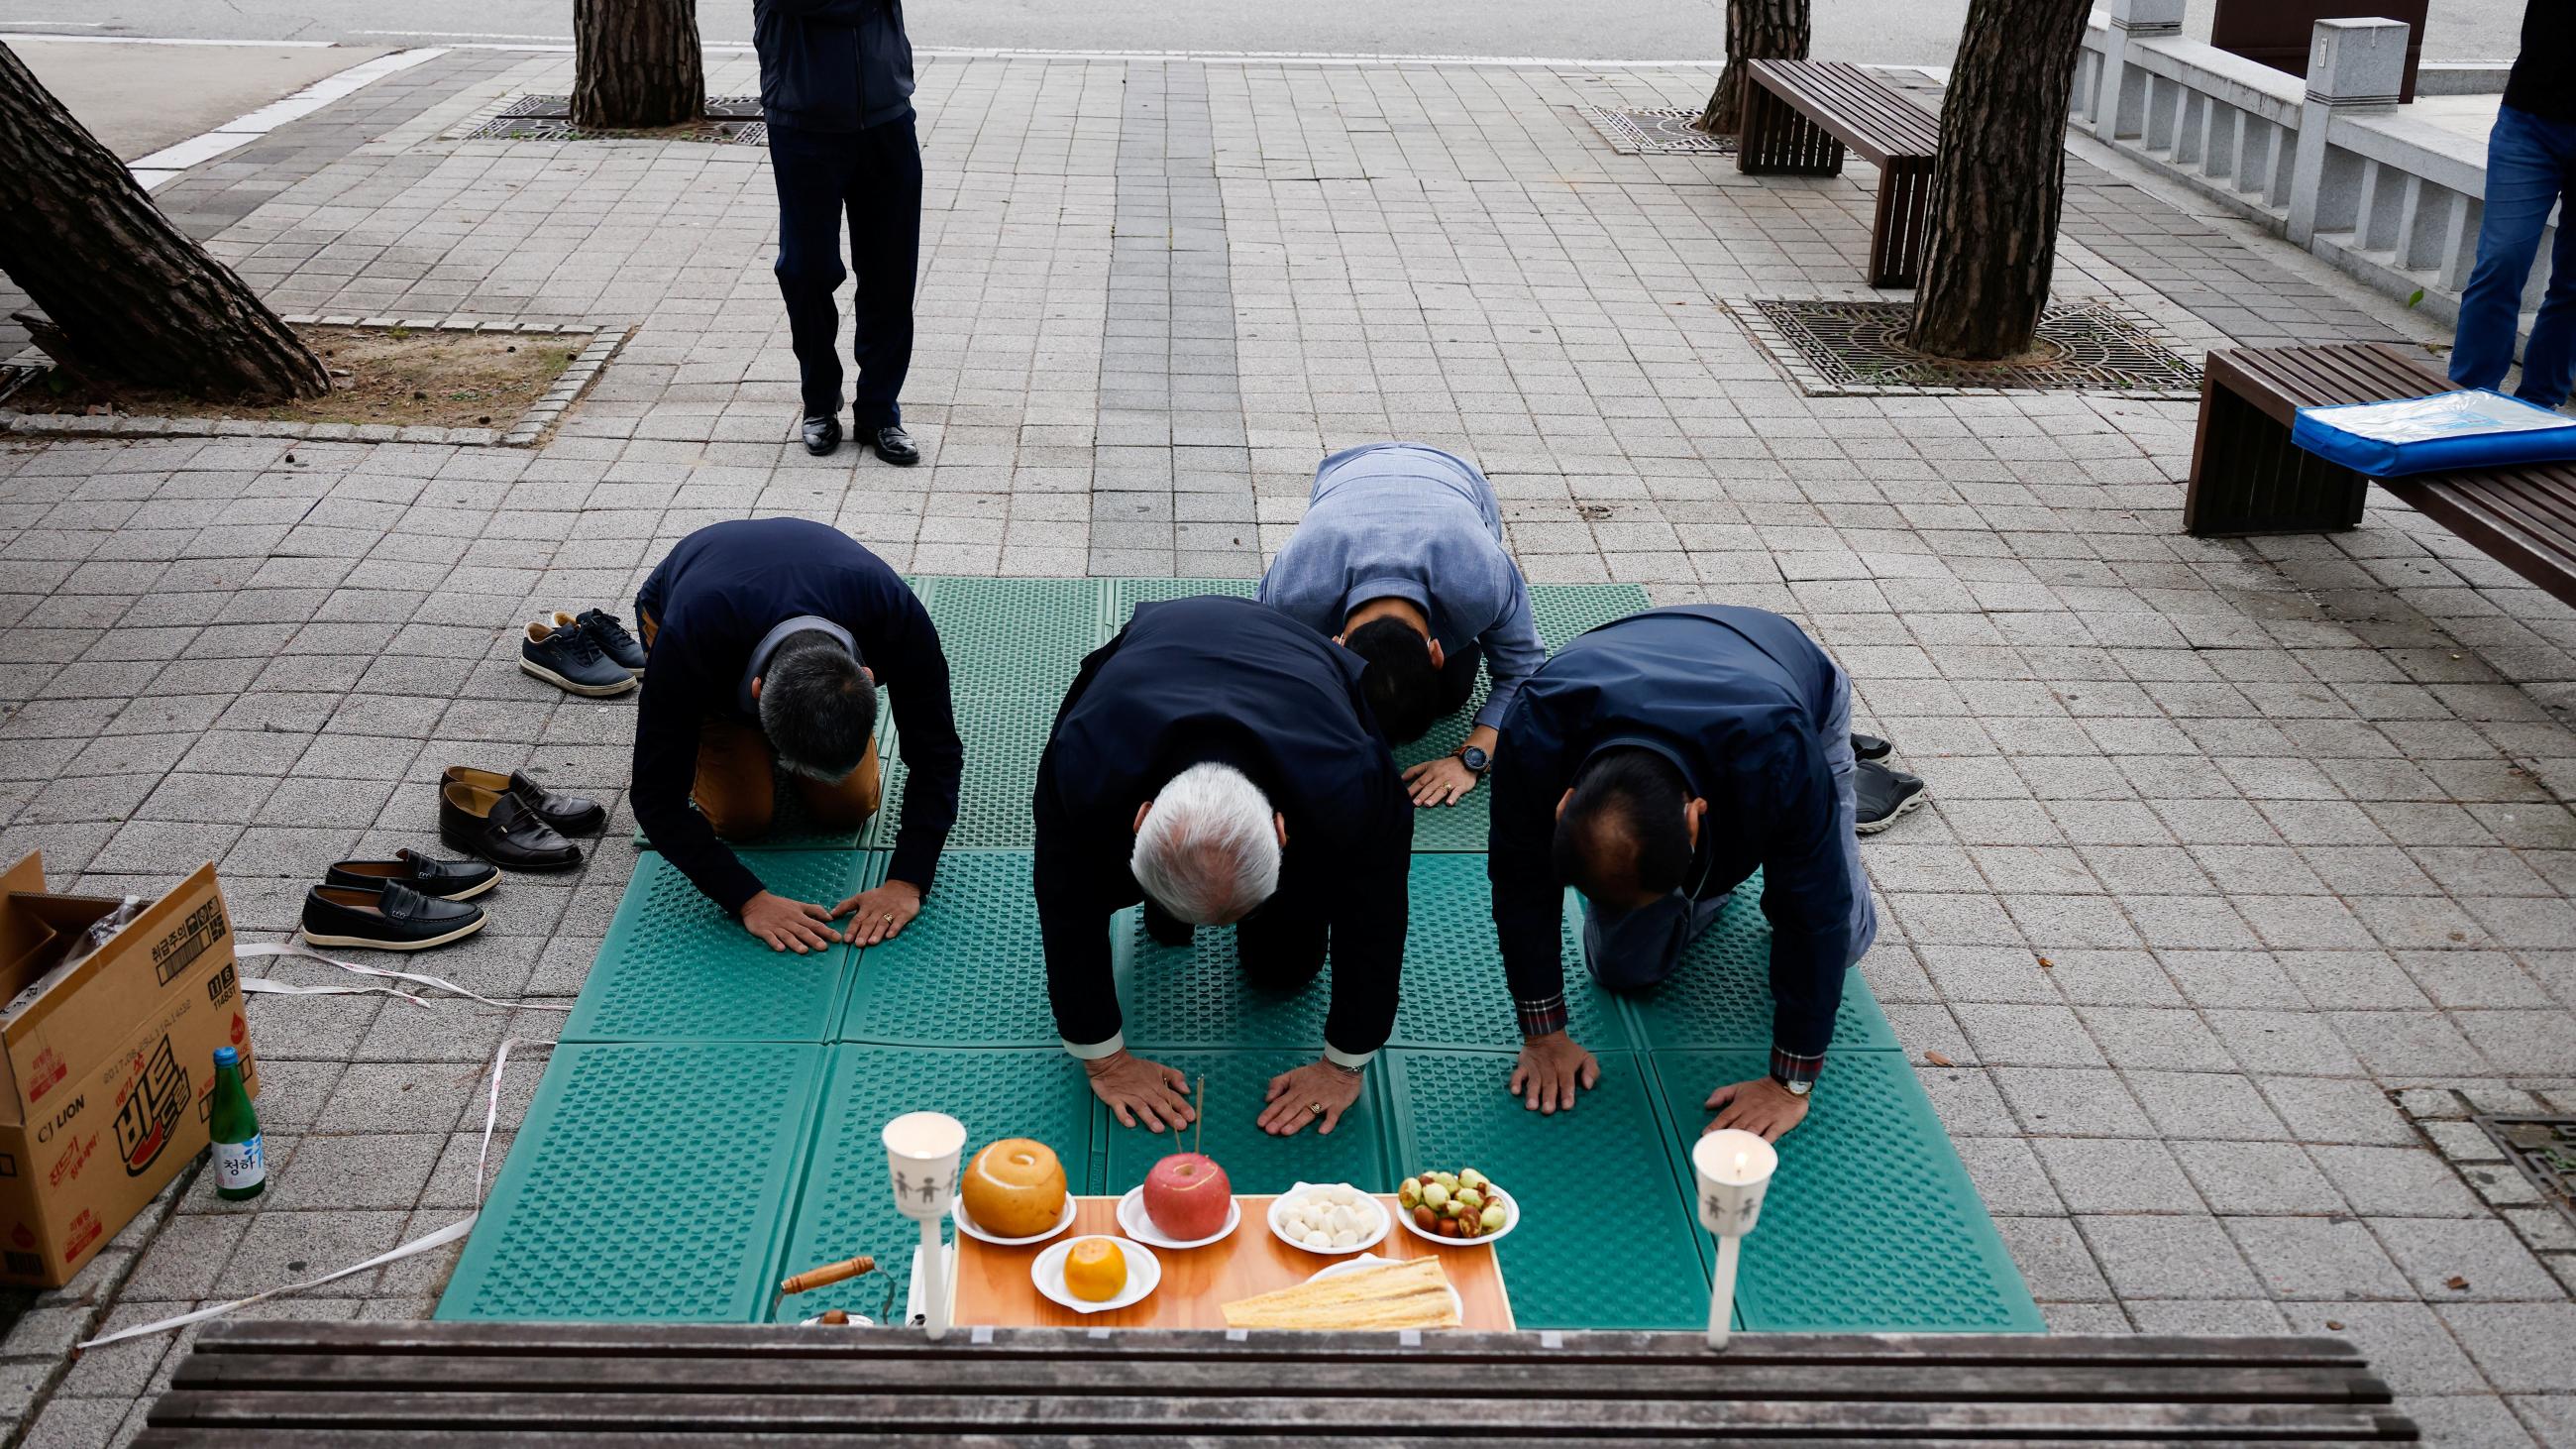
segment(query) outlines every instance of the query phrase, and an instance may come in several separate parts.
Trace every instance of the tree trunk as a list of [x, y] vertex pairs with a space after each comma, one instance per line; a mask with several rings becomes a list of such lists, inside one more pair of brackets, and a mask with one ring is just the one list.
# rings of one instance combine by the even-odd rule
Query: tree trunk
[[1740, 131], [1745, 61], [1764, 58], [1805, 59], [1809, 54], [1811, 0], [1726, 0], [1726, 65], [1695, 127], [1710, 134], [1732, 136]]
[[0, 45], [0, 266], [45, 315], [17, 314], [47, 353], [75, 374], [210, 397], [314, 397], [330, 390], [327, 367], [237, 276], [164, 216], [120, 160], [68, 113], [6, 45]]
[[1910, 342], [1925, 353], [1983, 361], [2016, 355], [2030, 346], [2049, 293], [2064, 185], [2065, 140], [2074, 70], [2091, 0], [1972, 0], [1941, 115], [1940, 147]]
[[705, 98], [701, 49], [693, 0], [575, 0], [576, 77], [571, 114], [575, 126], [596, 129], [649, 129], [684, 124], [701, 118]]

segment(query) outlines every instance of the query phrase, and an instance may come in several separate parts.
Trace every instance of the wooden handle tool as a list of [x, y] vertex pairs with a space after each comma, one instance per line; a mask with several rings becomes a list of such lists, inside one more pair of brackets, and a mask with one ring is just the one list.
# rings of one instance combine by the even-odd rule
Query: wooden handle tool
[[780, 1296], [797, 1294], [838, 1283], [873, 1271], [877, 1264], [872, 1256], [860, 1255], [844, 1261], [813, 1269], [784, 1279], [779, 1286]]

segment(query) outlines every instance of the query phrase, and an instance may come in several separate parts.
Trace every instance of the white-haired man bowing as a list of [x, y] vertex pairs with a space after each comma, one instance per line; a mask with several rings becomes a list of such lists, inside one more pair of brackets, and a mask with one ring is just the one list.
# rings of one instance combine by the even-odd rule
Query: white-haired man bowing
[[1142, 900], [1147, 931], [1163, 945], [1186, 945], [1197, 926], [1235, 926], [1239, 964], [1258, 988], [1298, 990], [1320, 972], [1330, 946], [1333, 968], [1322, 1058], [1273, 1078], [1258, 1121], [1274, 1135], [1333, 1128], [1359, 1096], [1366, 1064], [1392, 1033], [1404, 936], [1412, 812], [1403, 781], [1359, 687], [1363, 661], [1285, 615], [1244, 599], [1207, 597], [1140, 606], [1120, 636], [1087, 658], [1062, 707], [1040, 763], [1035, 798], [1035, 879], [1051, 1001], [1067, 1051], [1082, 1060], [1093, 1089], [1125, 1125], [1182, 1126], [1193, 1118], [1184, 1074], [1128, 1052], [1112, 968], [1109, 917]]

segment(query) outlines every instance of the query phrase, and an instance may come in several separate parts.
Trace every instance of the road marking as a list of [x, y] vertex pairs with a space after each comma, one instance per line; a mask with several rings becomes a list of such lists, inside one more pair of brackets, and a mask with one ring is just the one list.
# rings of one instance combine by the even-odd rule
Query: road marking
[[[22, 38], [51, 40], [70, 43], [122, 44], [251, 48], [332, 48], [337, 43], [328, 41], [254, 40], [55, 34], [26, 29]], [[13, 28], [47, 24], [71, 24], [75, 22], [0, 22]]]
[[404, 49], [349, 67], [282, 99], [248, 113], [214, 129], [137, 159], [128, 169], [145, 191], [155, 190], [182, 175], [187, 169], [235, 150], [293, 120], [306, 116], [387, 76], [406, 70], [448, 53], [445, 48]]
[[[1375, 66], [1546, 67], [1613, 69], [1657, 69], [1723, 66], [1723, 57], [1684, 57], [1668, 59], [1598, 59], [1560, 57], [1418, 53], [1185, 50], [1097, 50], [1012, 47], [961, 47], [915, 46], [915, 56], [939, 58], [1122, 61], [1172, 61], [1233, 65], [1296, 64]], [[454, 48], [557, 52], [572, 50], [574, 37], [558, 35], [398, 30], [358, 30], [353, 35], [419, 38], [454, 42]], [[750, 52], [750, 44], [735, 42], [705, 42], [701, 50], [731, 54]]]

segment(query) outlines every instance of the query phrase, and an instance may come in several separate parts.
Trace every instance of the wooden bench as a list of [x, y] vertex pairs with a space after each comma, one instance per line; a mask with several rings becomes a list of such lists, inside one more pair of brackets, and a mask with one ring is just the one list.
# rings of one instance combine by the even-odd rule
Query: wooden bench
[[210, 1324], [180, 1365], [137, 1442], [148, 1449], [363, 1449], [383, 1445], [671, 1446], [714, 1442], [922, 1444], [970, 1434], [991, 1445], [1221, 1444], [1239, 1449], [1332, 1442], [1691, 1442], [1783, 1438], [1846, 1446], [1908, 1440], [2408, 1442], [2418, 1432], [2352, 1346], [2338, 1339], [2121, 1336], [1739, 1336], [1720, 1354], [1693, 1335], [1609, 1332], [1425, 1334], [1411, 1347], [1394, 1334], [1317, 1334], [996, 1329], [980, 1344], [964, 1329], [933, 1345], [918, 1330], [459, 1323], [327, 1323], [267, 1321]]
[[2289, 436], [2297, 408], [2415, 397], [2454, 390], [2444, 376], [2385, 343], [2348, 343], [2214, 351], [2208, 356], [2185, 508], [2185, 531], [2206, 537], [2344, 530], [2360, 522], [2371, 482], [2442, 524], [2467, 542], [2562, 601], [2576, 604], [2576, 463], [2525, 465], [2374, 480], [2293, 446]]
[[1939, 119], [1852, 64], [1824, 61], [1761, 59], [1750, 62], [1745, 83], [1738, 154], [1739, 171], [1750, 174], [1838, 175], [1848, 147], [1876, 166], [1881, 172], [1867, 278], [1873, 288], [1916, 287], [1939, 144]]

